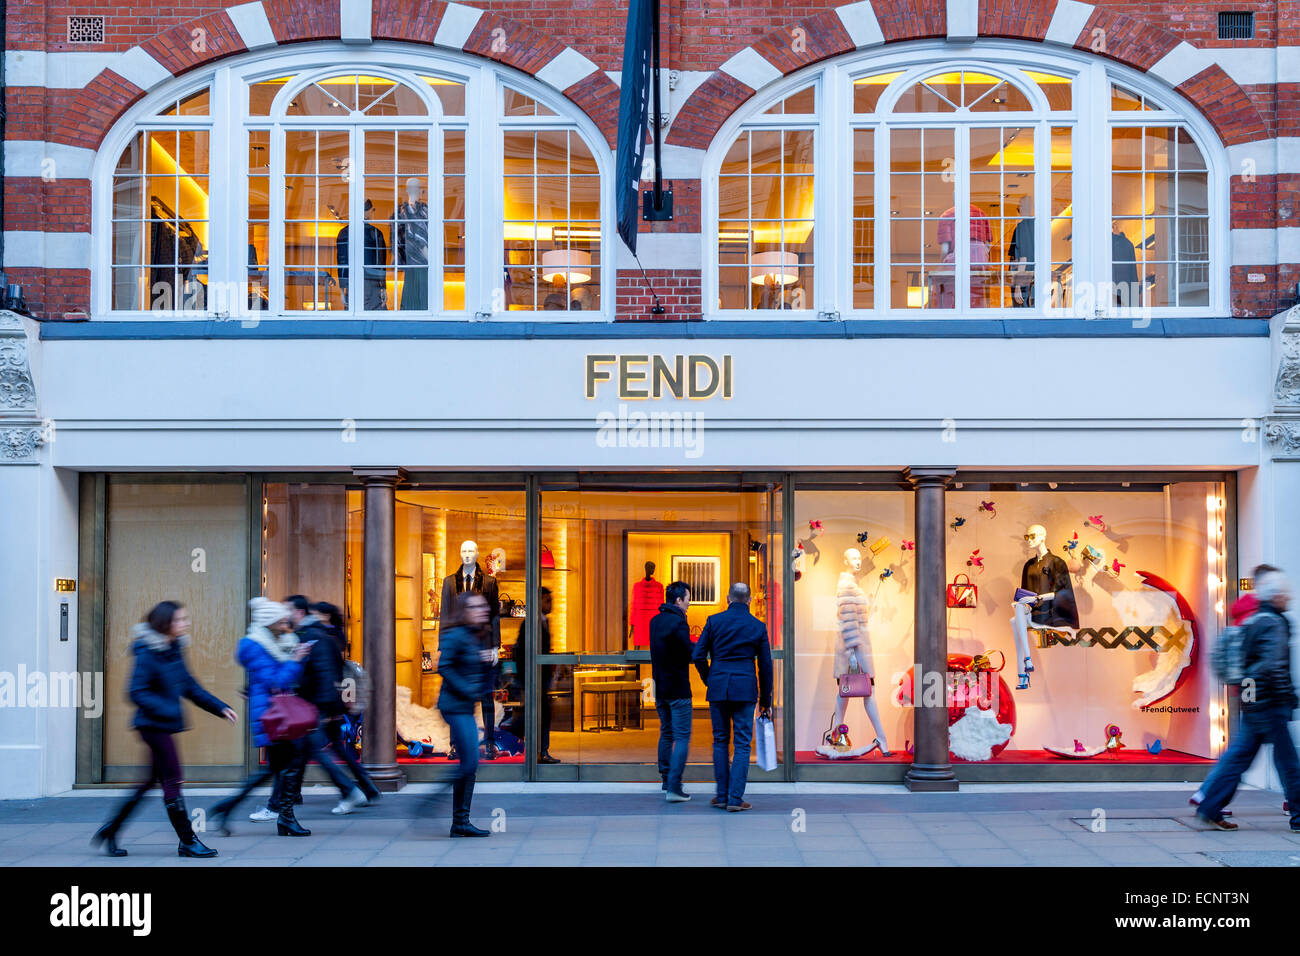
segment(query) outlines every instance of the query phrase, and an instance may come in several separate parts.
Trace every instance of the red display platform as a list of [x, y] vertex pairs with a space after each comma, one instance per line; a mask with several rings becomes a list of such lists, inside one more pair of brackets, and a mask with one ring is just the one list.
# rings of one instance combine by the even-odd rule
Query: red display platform
[[[1024, 764], [1047, 763], [1101, 763], [1152, 764], [1167, 763], [1190, 764], [1214, 764], [1213, 759], [1166, 749], [1154, 756], [1143, 749], [1126, 749], [1116, 751], [1109, 751], [1090, 758], [1075, 760], [1059, 757], [1044, 750], [1005, 750], [993, 759], [981, 763]], [[883, 757], [877, 752], [862, 757], [846, 758], [835, 760], [825, 758], [812, 751], [796, 751], [796, 762], [826, 764], [911, 763], [913, 757], [900, 749], [890, 757]], [[967, 762], [954, 759], [955, 764]]]
[[[397, 760], [397, 764], [422, 764], [445, 765], [456, 765], [457, 761], [449, 759], [443, 755], [413, 758], [400, 751]], [[502, 764], [523, 764], [525, 760], [524, 754], [510, 755], [502, 755], [489, 762], [480, 752], [479, 761], [480, 767]]]

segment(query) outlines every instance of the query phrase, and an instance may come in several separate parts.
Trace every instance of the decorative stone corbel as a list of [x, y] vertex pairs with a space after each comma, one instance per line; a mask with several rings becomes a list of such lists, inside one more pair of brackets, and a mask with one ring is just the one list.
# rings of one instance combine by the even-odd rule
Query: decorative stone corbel
[[36, 389], [30, 368], [28, 334], [23, 320], [14, 313], [0, 310], [0, 464], [30, 464], [36, 462], [37, 449], [46, 442], [46, 426], [39, 418]]

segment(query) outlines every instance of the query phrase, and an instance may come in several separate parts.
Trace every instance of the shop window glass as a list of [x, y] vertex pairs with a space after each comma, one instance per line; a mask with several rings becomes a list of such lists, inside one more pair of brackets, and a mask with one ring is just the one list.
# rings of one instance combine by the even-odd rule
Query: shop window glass
[[[825, 763], [908, 762], [906, 743], [913, 738], [911, 709], [902, 706], [899, 694], [914, 659], [915, 544], [912, 492], [905, 490], [819, 490], [801, 485], [796, 489], [794, 526], [802, 554], [794, 563], [794, 639], [798, 663], [795, 681], [795, 746], [797, 762]], [[874, 676], [874, 693], [868, 698], [839, 698], [837, 678], [854, 668]]]
[[174, 600], [187, 606], [192, 622], [189, 646], [184, 650], [188, 667], [201, 685], [240, 712], [238, 725], [214, 718], [189, 703], [182, 703], [189, 730], [182, 738], [184, 764], [206, 779], [241, 780], [248, 732], [246, 703], [240, 694], [245, 675], [232, 656], [245, 630], [248, 577], [248, 502], [243, 482], [136, 482], [124, 477], [108, 479], [106, 528], [107, 558], [104, 587], [105, 685], [102, 741], [105, 780], [138, 783], [149, 755], [131, 726], [135, 710], [127, 695], [134, 662], [132, 630], [160, 600]]
[[[462, 573], [466, 541], [476, 546], [474, 588], [498, 595], [492, 626], [501, 643], [501, 661], [494, 678], [493, 717], [497, 744], [503, 754], [494, 764], [523, 767], [525, 683], [528, 673], [523, 644], [525, 618], [531, 612], [525, 590], [526, 505], [522, 488], [436, 489], [415, 485], [397, 490], [395, 508], [396, 661], [398, 760], [410, 772], [412, 767], [447, 765], [450, 742], [447, 727], [436, 707], [442, 683], [437, 673], [440, 622], [457, 592], [456, 580]], [[331, 581], [341, 569], [347, 627], [354, 659], [365, 665], [362, 641], [364, 566], [364, 502], [362, 491], [346, 492], [346, 532], [329, 536], [329, 546], [340, 553], [340, 564], [328, 567]]]
[[201, 90], [181, 97], [177, 100], [170, 103], [159, 112], [158, 116], [205, 116], [209, 115], [210, 99], [210, 91], [207, 87]]
[[[678, 579], [692, 585], [694, 594], [686, 619], [695, 642], [709, 617], [726, 609], [730, 584], [743, 581], [751, 590], [750, 611], [766, 624], [774, 652], [774, 709], [781, 741], [781, 585], [780, 488], [748, 492], [682, 491], [542, 491], [540, 534], [540, 584], [550, 592], [549, 647], [542, 649], [542, 686], [550, 697], [549, 753], [564, 762], [655, 764], [659, 722], [649, 656], [649, 624], [664, 600], [665, 587]], [[693, 666], [689, 672], [693, 724], [690, 763], [708, 764], [711, 731], [705, 688]]]
[[[1218, 754], [1225, 728], [1218, 685], [1203, 661], [1224, 621], [1226, 578], [1224, 486], [1216, 482], [1130, 482], [1128, 487], [1083, 483], [1009, 482], [1002, 484], [957, 483], [948, 494], [947, 566], [950, 580], [948, 622], [950, 731], [953, 756], [969, 761], [1032, 762], [1078, 757], [1102, 762], [1207, 761]], [[953, 598], [968, 580], [976, 590]], [[1026, 654], [1034, 670], [1023, 667]]]
[[782, 99], [764, 112], [770, 115], [811, 115], [816, 113], [816, 96], [815, 87], [810, 86]]
[[1208, 178], [1204, 160], [1190, 135], [1183, 128], [1170, 126], [1115, 127], [1112, 131], [1112, 219], [1111, 266], [1116, 305], [1157, 307], [1207, 305], [1209, 284], [1209, 239]]
[[[956, 129], [895, 129], [890, 131], [889, 171], [891, 296], [894, 309], [953, 308], [954, 300], [957, 225], [955, 221], [953, 160]], [[976, 217], [976, 231], [982, 236], [983, 228]]]
[[875, 131], [870, 129], [854, 130], [853, 171], [853, 305], [855, 309], [870, 309], [874, 306], [875, 213]]
[[118, 159], [112, 179], [112, 275], [113, 305], [114, 309], [164, 311], [203, 311], [207, 301], [209, 230], [209, 132], [205, 129], [150, 129], [133, 135]]
[[440, 103], [443, 114], [449, 116], [465, 116], [466, 90], [464, 84], [456, 81], [430, 76], [421, 76], [422, 80], [431, 86]]
[[867, 114], [874, 113], [882, 95], [890, 85], [902, 75], [902, 71], [896, 71], [858, 78], [853, 81], [853, 113], [858, 114]]
[[286, 84], [293, 80], [292, 76], [265, 79], [249, 84], [249, 116], [270, 116], [274, 98]]
[[719, 220], [718, 224], [719, 304], [722, 309], [807, 310], [813, 308], [814, 282], [814, 131], [810, 129], [758, 129], [741, 131], [725, 156], [718, 182]]
[[[594, 155], [578, 132], [561, 128], [528, 128], [510, 124], [503, 134], [504, 256], [504, 297], [507, 311], [591, 311], [600, 309], [601, 243], [601, 182]], [[507, 88], [507, 116], [528, 114], [509, 113], [513, 95]]]

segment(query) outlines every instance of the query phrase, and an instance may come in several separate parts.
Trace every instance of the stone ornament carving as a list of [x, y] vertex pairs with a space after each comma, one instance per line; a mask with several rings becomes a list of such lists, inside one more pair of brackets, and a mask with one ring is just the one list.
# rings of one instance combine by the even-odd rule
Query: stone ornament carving
[[0, 413], [34, 413], [36, 409], [36, 393], [29, 367], [26, 332], [20, 319], [14, 313], [0, 311]]
[[37, 448], [45, 443], [42, 428], [29, 426], [0, 429], [0, 458], [10, 463], [23, 462], [34, 462]]
[[1263, 430], [1265, 441], [1270, 445], [1277, 447], [1280, 454], [1285, 455], [1300, 455], [1300, 422], [1294, 421], [1274, 421], [1266, 424]]
[[1275, 384], [1275, 404], [1280, 407], [1300, 406], [1300, 330], [1283, 332], [1280, 337], [1281, 354]]

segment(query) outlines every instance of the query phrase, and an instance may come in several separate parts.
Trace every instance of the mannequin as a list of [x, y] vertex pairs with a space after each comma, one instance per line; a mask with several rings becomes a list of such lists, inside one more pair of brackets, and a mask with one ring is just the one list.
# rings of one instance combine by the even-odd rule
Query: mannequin
[[1120, 306], [1135, 307], [1141, 305], [1141, 287], [1139, 280], [1136, 250], [1134, 245], [1121, 229], [1120, 220], [1112, 220], [1112, 281], [1114, 286], [1115, 304]]
[[406, 200], [398, 204], [394, 263], [403, 267], [403, 283], [399, 309], [404, 310], [428, 310], [428, 275], [429, 211], [428, 204], [421, 200], [421, 182], [416, 176], [406, 180]]
[[654, 579], [656, 564], [647, 560], [644, 565], [645, 577], [633, 584], [629, 619], [633, 646], [639, 648], [649, 648], [649, 622], [658, 613], [664, 601], [665, 590], [662, 583]]
[[[968, 208], [969, 230], [970, 306], [979, 307], [985, 304], [986, 273], [980, 267], [988, 262], [988, 252], [992, 237], [992, 230], [988, 220], [981, 208], [972, 203]], [[937, 237], [943, 263], [956, 265], [956, 230], [955, 207], [943, 211], [937, 226]], [[948, 274], [936, 274], [930, 296], [930, 307], [955, 308], [956, 272]]]
[[1010, 264], [1011, 295], [1013, 307], [1032, 307], [1034, 302], [1035, 240], [1035, 222], [1032, 194], [1020, 197], [1018, 211], [1021, 218], [1014, 228], [1007, 253]]
[[481, 701], [485, 740], [486, 759], [495, 759], [497, 755], [495, 740], [495, 701], [492, 692], [495, 688], [500, 648], [500, 604], [497, 581], [493, 576], [485, 575], [478, 563], [478, 546], [474, 540], [465, 540], [460, 547], [461, 567], [444, 579], [440, 607], [445, 610], [450, 608], [457, 595], [469, 591], [483, 594], [488, 605], [493, 655], [493, 667], [488, 689]]
[[1068, 568], [1064, 560], [1048, 551], [1046, 543], [1046, 530], [1042, 525], [1034, 524], [1025, 531], [1024, 540], [1031, 555], [1023, 567], [1021, 587], [1014, 605], [1013, 630], [1016, 642], [1019, 681], [1016, 689], [1027, 689], [1030, 685], [1029, 674], [1034, 671], [1030, 650], [1028, 632], [1031, 627], [1062, 629], [1077, 629], [1079, 625], [1076, 605]]
[[[837, 679], [852, 670], [863, 672], [874, 678], [874, 665], [868, 629], [869, 600], [857, 581], [863, 565], [861, 552], [855, 548], [848, 548], [842, 553], [845, 569], [839, 576], [836, 589], [837, 629], [840, 639], [835, 655], [834, 670]], [[842, 757], [865, 755], [878, 748], [883, 756], [893, 756], [887, 746], [887, 737], [879, 714], [875, 692], [863, 700], [867, 715], [876, 733], [876, 737], [871, 746], [835, 755]], [[838, 727], [843, 722], [848, 701], [837, 694], [833, 727]], [[818, 748], [818, 752], [828, 756], [833, 755]]]
[[[363, 225], [363, 308], [367, 311], [380, 311], [386, 308], [386, 283], [387, 245], [382, 231], [369, 219], [374, 209], [372, 201], [366, 198], [363, 207], [366, 220]], [[350, 226], [344, 225], [335, 239], [338, 280], [342, 290], [345, 308], [348, 306], [349, 286], [349, 242]]]

